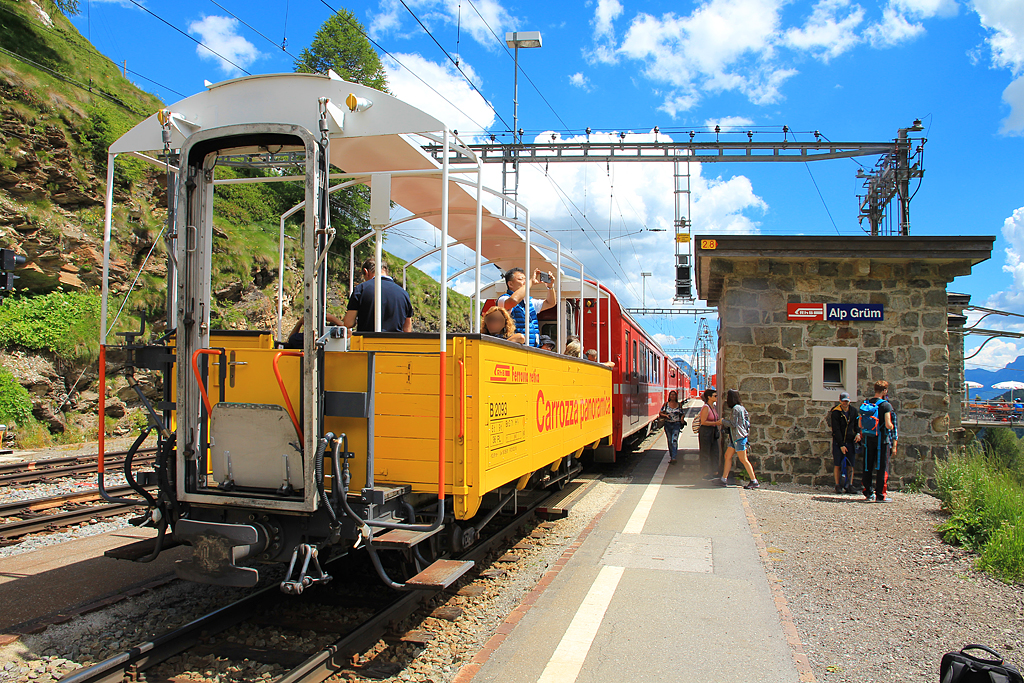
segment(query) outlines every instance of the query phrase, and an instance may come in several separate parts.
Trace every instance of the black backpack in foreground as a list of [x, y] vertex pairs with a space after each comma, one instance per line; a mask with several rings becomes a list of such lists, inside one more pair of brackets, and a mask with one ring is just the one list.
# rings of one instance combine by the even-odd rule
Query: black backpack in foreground
[[[1005, 663], [1001, 655], [986, 646], [977, 644], [969, 644], [959, 652], [951, 652], [944, 655], [941, 660], [940, 677], [940, 683], [1024, 683], [1021, 673], [1014, 666]], [[967, 653], [967, 650], [983, 650], [992, 655], [993, 659], [980, 658]]]

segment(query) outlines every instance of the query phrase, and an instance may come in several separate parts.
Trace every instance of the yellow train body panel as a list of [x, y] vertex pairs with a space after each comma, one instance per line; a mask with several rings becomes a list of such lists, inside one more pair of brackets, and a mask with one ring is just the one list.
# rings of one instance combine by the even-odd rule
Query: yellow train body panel
[[[454, 512], [457, 519], [468, 519], [476, 513], [484, 495], [543, 468], [557, 465], [562, 458], [612, 434], [610, 369], [594, 363], [486, 339], [456, 336], [448, 340], [446, 378], [445, 493], [454, 497]], [[325, 391], [366, 391], [368, 351], [375, 351], [374, 421], [374, 485], [409, 485], [415, 493], [437, 493], [439, 356], [437, 339], [417, 336], [357, 337], [352, 338], [351, 352], [325, 353]], [[352, 462], [353, 486], [365, 480], [366, 421], [352, 418], [326, 418], [326, 429], [348, 435], [350, 449], [358, 455]]]

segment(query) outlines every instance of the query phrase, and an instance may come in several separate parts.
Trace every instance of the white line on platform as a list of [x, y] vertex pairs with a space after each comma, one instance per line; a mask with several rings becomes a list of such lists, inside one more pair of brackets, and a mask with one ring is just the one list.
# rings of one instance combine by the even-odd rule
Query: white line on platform
[[652, 507], [654, 501], [668, 469], [669, 457], [667, 453], [659, 466], [628, 521], [621, 532], [625, 534], [641, 534]]
[[612, 598], [624, 571], [623, 567], [603, 566], [572, 621], [540, 677], [537, 683], [573, 683], [578, 676]]

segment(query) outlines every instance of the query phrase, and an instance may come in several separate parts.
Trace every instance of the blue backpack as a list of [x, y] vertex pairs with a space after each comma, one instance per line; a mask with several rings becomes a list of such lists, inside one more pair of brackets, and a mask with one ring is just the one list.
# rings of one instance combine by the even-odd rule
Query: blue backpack
[[886, 401], [880, 400], [876, 403], [872, 403], [868, 398], [859, 406], [860, 422], [861, 431], [865, 434], [872, 436], [880, 436], [881, 430], [879, 415], [879, 407]]

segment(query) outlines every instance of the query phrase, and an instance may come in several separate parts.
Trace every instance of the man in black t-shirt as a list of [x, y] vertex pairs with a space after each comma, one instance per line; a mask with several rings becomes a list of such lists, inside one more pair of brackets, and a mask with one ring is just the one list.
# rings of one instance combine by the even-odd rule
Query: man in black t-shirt
[[[413, 311], [408, 293], [389, 276], [386, 262], [381, 262], [382, 276], [381, 284], [382, 304], [381, 332], [411, 332]], [[367, 259], [362, 266], [364, 281], [353, 289], [349, 299], [348, 309], [342, 323], [356, 333], [373, 332], [375, 327], [374, 322], [375, 292], [375, 265], [373, 259]]]

